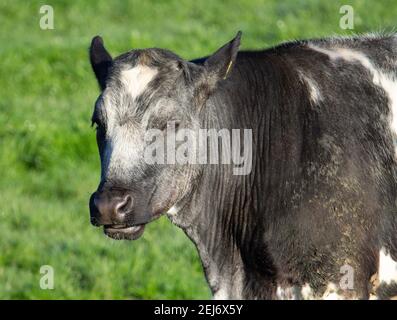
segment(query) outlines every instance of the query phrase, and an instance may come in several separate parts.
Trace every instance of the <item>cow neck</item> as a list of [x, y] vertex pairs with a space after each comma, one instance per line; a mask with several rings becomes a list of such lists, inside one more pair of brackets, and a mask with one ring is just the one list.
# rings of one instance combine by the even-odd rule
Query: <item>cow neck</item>
[[[173, 222], [182, 228], [187, 235], [195, 244], [199, 253], [207, 279], [215, 298], [233, 298], [237, 299], [250, 297], [249, 293], [243, 297], [244, 292], [243, 288], [247, 288], [247, 282], [260, 284], [264, 281], [255, 279], [259, 274], [255, 269], [269, 269], [268, 265], [264, 268], [261, 262], [259, 266], [255, 259], [249, 258], [258, 250], [264, 253], [261, 225], [254, 217], [258, 218], [253, 209], [255, 198], [252, 188], [253, 181], [255, 176], [254, 172], [247, 176], [239, 176], [233, 175], [233, 165], [205, 165], [193, 192], [184, 203], [182, 211]], [[234, 98], [226, 94], [222, 98], [222, 91], [209, 100], [207, 107], [208, 122], [204, 122], [204, 126], [208, 128], [226, 128], [230, 129], [250, 127], [243, 122], [249, 121], [247, 112], [243, 110], [244, 101], [240, 98], [237, 106]], [[251, 269], [247, 278], [246, 271], [247, 266]], [[226, 92], [232, 88], [225, 88]], [[248, 264], [245, 260], [249, 260]]]

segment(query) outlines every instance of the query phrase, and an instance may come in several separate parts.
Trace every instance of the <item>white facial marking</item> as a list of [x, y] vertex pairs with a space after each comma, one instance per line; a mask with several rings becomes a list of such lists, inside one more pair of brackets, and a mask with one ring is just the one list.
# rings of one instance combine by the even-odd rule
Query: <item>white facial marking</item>
[[379, 255], [379, 283], [382, 284], [382, 283], [389, 284], [393, 282], [397, 282], [397, 261], [393, 260], [388, 252], [383, 248], [382, 248]]
[[134, 98], [138, 97], [145, 89], [149, 82], [154, 78], [157, 73], [157, 70], [144, 65], [137, 65], [135, 67], [121, 72], [121, 80], [125, 87], [128, 93]]
[[[137, 166], [143, 156], [144, 144], [143, 135], [138, 124], [133, 124], [127, 121], [123, 125], [122, 121], [129, 113], [130, 104], [120, 98], [119, 92], [113, 92], [110, 87], [104, 91], [103, 96], [104, 102], [103, 107], [106, 114], [107, 124], [106, 137], [108, 142], [104, 154], [104, 158], [102, 171], [104, 177], [114, 175], [120, 178], [129, 179], [132, 172], [138, 173], [131, 169]], [[143, 93], [148, 84], [157, 74], [157, 70], [143, 65], [139, 65], [121, 72], [120, 79], [123, 85], [122, 90], [128, 94], [124, 99], [131, 100], [136, 98]]]
[[[391, 130], [394, 135], [395, 142], [397, 139], [397, 82], [394, 76], [386, 74], [380, 70], [379, 71], [366, 55], [361, 52], [349, 49], [343, 48], [338, 48], [328, 49], [309, 44], [309, 47], [312, 49], [322, 53], [328, 55], [332, 60], [343, 59], [350, 62], [355, 61], [359, 62], [372, 74], [373, 78], [372, 80], [374, 84], [378, 86], [384, 90], [388, 98], [392, 117], [390, 123]], [[397, 158], [397, 149], [395, 149], [395, 154]]]
[[[110, 176], [115, 175], [121, 179], [126, 179], [126, 181], [131, 178], [130, 174], [135, 166], [139, 168], [137, 165], [141, 160], [144, 148], [144, 144], [139, 133], [133, 133], [140, 129], [134, 128], [129, 128], [126, 126], [119, 126], [114, 128], [111, 135], [109, 135], [108, 140], [109, 140], [105, 151], [104, 172], [105, 176]], [[138, 172], [133, 171], [137, 174]]]

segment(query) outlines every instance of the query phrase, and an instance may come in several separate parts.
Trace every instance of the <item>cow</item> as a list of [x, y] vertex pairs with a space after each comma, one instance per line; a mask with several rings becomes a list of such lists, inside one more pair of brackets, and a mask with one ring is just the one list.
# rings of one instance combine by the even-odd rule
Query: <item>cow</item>
[[[209, 56], [189, 61], [168, 50], [156, 48], [132, 50], [113, 59], [105, 48], [101, 36], [94, 37], [89, 50], [90, 62], [100, 87], [92, 118], [94, 124], [101, 163], [101, 180], [89, 203], [91, 224], [103, 227], [106, 235], [115, 239], [136, 240], [144, 233], [145, 225], [164, 215], [184, 231], [197, 248], [207, 281], [215, 299], [391, 299], [397, 295], [397, 79], [397, 36], [393, 34], [327, 38], [287, 42], [265, 50], [239, 51], [241, 36], [240, 31], [234, 38]], [[154, 129], [166, 135], [171, 121], [177, 133], [181, 129], [252, 130], [251, 150], [252, 168], [247, 174], [235, 174], [233, 164], [147, 162], [144, 155], [149, 142], [144, 138], [147, 131]]]

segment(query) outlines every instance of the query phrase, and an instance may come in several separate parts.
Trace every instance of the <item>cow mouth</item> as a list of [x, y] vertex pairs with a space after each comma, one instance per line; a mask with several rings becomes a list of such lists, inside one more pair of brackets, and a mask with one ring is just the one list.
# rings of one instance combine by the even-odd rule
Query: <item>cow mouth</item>
[[142, 225], [127, 226], [129, 225], [105, 225], [104, 228], [104, 233], [109, 237], [116, 240], [135, 240], [141, 237], [143, 233], [145, 228], [145, 224], [140, 224]]

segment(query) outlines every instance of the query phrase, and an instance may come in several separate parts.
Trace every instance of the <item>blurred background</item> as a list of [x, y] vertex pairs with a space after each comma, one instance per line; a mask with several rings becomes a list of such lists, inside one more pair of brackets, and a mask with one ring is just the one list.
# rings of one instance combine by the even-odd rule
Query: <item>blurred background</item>
[[[115, 56], [133, 48], [154, 47], [168, 48], [187, 59], [207, 55], [232, 38], [238, 30], [243, 30], [242, 49], [268, 47], [286, 40], [386, 30], [391, 31], [397, 24], [397, 0], [372, 1], [283, 0], [197, 1], [180, 0], [154, 1], [143, 0], [119, 1], [98, 0], [86, 1], [39, 1], [1, 0], [0, 5], [0, 285], [0, 299], [173, 299], [177, 298], [204, 299], [211, 297], [205, 281], [200, 262], [194, 246], [181, 231], [164, 217], [149, 225], [143, 237], [135, 242], [120, 242], [106, 238], [101, 230], [90, 226], [87, 199], [97, 186], [100, 171], [94, 129], [90, 127], [91, 116], [98, 89], [86, 55], [92, 36], [99, 34], [104, 38], [107, 49]], [[39, 285], [41, 265], [50, 265], [55, 269], [54, 290], [42, 290]], [[354, 10], [354, 30], [340, 29], [341, 5], [351, 5]], [[40, 25], [42, 5], [51, 5], [54, 11], [54, 30], [41, 30]]]

